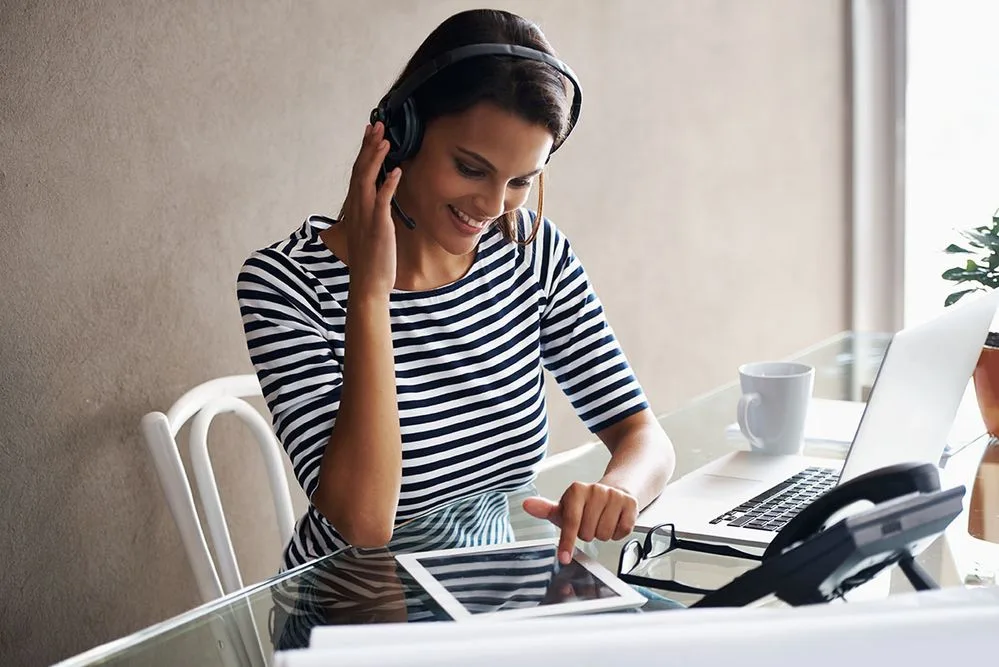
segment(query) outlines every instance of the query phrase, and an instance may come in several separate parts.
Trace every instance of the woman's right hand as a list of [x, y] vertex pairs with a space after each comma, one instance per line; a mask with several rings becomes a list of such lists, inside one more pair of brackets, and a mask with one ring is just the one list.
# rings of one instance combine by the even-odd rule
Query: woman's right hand
[[397, 167], [390, 173], [379, 188], [375, 183], [389, 149], [389, 143], [384, 137], [384, 124], [378, 122], [366, 128], [361, 148], [353, 166], [349, 188], [344, 207], [344, 218], [350, 266], [350, 289], [352, 295], [384, 297], [390, 293], [396, 282], [396, 253], [395, 230], [390, 203], [400, 180], [401, 169]]

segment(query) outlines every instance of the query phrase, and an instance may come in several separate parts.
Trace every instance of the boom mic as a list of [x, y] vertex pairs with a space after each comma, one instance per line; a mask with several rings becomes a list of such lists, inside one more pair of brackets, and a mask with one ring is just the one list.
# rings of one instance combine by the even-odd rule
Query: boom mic
[[[415, 223], [411, 217], [406, 214], [396, 200], [395, 195], [391, 199], [390, 204], [392, 209], [400, 218], [406, 227], [411, 230], [415, 230]], [[387, 170], [384, 162], [376, 178], [376, 185], [379, 189], [383, 185], [387, 177]]]
[[399, 216], [406, 227], [411, 230], [415, 230], [415, 221], [405, 213], [397, 202], [395, 197], [393, 196], [391, 200], [391, 206], [393, 211]]

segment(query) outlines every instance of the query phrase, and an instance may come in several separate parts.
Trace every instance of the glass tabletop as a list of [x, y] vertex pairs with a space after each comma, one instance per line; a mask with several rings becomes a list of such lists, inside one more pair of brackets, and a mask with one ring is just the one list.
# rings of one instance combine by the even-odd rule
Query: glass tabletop
[[[513, 491], [495, 491], [478, 494], [397, 526], [391, 543], [384, 549], [345, 550], [287, 572], [69, 660], [65, 664], [162, 665], [269, 665], [275, 650], [308, 646], [310, 629], [325, 625], [395, 622], [430, 622], [450, 618], [394, 558], [402, 553], [555, 537], [557, 528], [522, 511], [521, 500], [536, 493], [557, 500], [572, 481], [599, 479], [610, 456], [600, 443], [593, 442], [548, 458], [533, 485]], [[736, 380], [659, 418], [677, 451], [675, 479], [733, 450], [747, 448], [731, 427], [740, 391]], [[889, 335], [843, 333], [792, 357], [816, 368], [814, 398], [865, 400], [889, 342]], [[680, 579], [698, 586], [717, 587], [751, 567], [753, 563], [707, 554], [677, 555], [657, 562], [659, 578]], [[623, 540], [577, 545], [612, 572], [616, 569]], [[983, 439], [961, 435], [948, 451], [954, 460], [966, 449], [976, 467], [984, 451], [965, 444]], [[843, 458], [847, 446], [807, 446], [806, 453]], [[960, 552], [938, 550], [925, 557], [953, 564], [964, 557]], [[965, 584], [967, 571], [983, 568], [975, 552], [964, 565], [957, 584]], [[999, 506], [976, 508], [994, 522], [999, 516]], [[982, 579], [989, 584], [996, 562], [989, 560]], [[654, 597], [653, 608], [671, 607], [671, 601]], [[668, 594], [682, 604], [690, 601], [682, 595]]]

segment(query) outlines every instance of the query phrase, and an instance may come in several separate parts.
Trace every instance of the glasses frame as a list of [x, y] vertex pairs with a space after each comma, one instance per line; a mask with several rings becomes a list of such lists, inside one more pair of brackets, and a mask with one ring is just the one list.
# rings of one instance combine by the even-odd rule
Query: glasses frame
[[[631, 573], [642, 563], [652, 558], [658, 558], [677, 550], [683, 550], [727, 557], [744, 559], [761, 562], [763, 557], [725, 545], [690, 541], [677, 538], [674, 523], [661, 523], [650, 529], [643, 539], [637, 538], [630, 539], [621, 548], [617, 571], [617, 577], [629, 584], [689, 594], [705, 595], [716, 590], [692, 586], [676, 581], [667, 581]], [[664, 529], [668, 529], [669, 542], [665, 550], [655, 554], [651, 554], [653, 547], [653, 538], [656, 533], [661, 533]], [[624, 568], [624, 559], [629, 550], [638, 549], [638, 557], [633, 565], [625, 573]]]

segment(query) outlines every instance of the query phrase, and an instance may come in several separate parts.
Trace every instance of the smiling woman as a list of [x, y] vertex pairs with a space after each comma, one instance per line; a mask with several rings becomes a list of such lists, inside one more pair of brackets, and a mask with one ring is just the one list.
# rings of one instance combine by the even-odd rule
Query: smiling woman
[[524, 510], [561, 527], [559, 555], [566, 563], [575, 540], [621, 539], [632, 530], [639, 510], [657, 495], [673, 470], [673, 447], [651, 413], [644, 393], [604, 316], [603, 308], [566, 237], [543, 214], [524, 208], [529, 190], [578, 118], [581, 96], [572, 71], [561, 63], [536, 24], [502, 11], [476, 10], [457, 14], [440, 25], [420, 47], [367, 125], [340, 217], [335, 220], [313, 215], [288, 237], [251, 255], [239, 275], [237, 289], [247, 344], [278, 434], [310, 503], [285, 551], [284, 567], [292, 567], [345, 546], [384, 546], [398, 522], [481, 491], [519, 489], [532, 481], [548, 448], [548, 428], [542, 368], [552, 373], [585, 425], [613, 452], [602, 478], [573, 482], [560, 499], [527, 498]]

